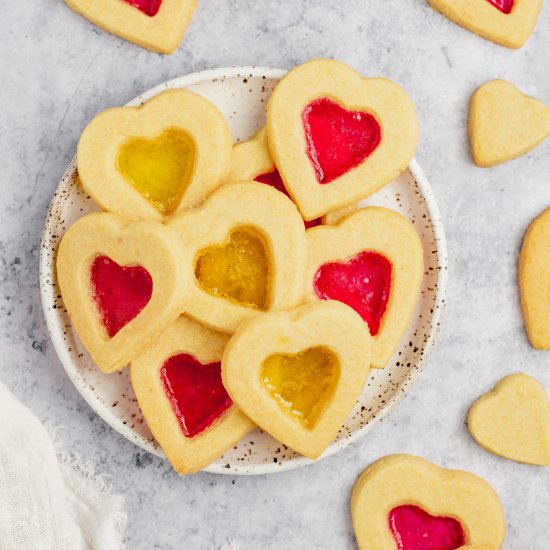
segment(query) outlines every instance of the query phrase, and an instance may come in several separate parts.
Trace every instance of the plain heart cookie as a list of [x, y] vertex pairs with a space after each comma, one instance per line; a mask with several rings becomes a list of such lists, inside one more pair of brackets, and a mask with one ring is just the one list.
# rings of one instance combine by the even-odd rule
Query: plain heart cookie
[[367, 325], [373, 337], [371, 363], [373, 367], [384, 368], [408, 326], [418, 299], [424, 272], [423, 248], [419, 237], [411, 222], [398, 213], [381, 207], [366, 207], [349, 216], [335, 226], [320, 226], [307, 230], [308, 260], [305, 291], [307, 300], [338, 300], [350, 306], [359, 313]]
[[536, 379], [521, 373], [506, 376], [492, 391], [482, 396], [472, 407], [468, 416], [468, 428], [475, 441], [485, 449], [494, 454], [523, 463], [546, 466], [550, 466], [550, 407], [545, 390]]
[[502, 506], [497, 495], [487, 482], [468, 472], [441, 468], [421, 458], [409, 455], [391, 455], [380, 459], [367, 468], [359, 477], [353, 489], [351, 507], [354, 530], [360, 550], [454, 550], [464, 548], [488, 547], [495, 550], [500, 549], [506, 532], [506, 523]]
[[196, 320], [216, 330], [232, 334], [243, 321], [267, 311], [293, 308], [302, 301], [307, 252], [304, 223], [294, 204], [281, 193], [270, 187], [252, 182], [226, 184], [211, 195], [201, 207], [183, 212], [169, 220], [168, 225], [179, 242], [179, 262], [185, 278], [191, 282], [191, 290], [186, 303], [186, 313]]
[[68, 6], [78, 13], [105, 30], [143, 47], [161, 53], [173, 53], [180, 43], [183, 37], [199, 0], [65, 0]]
[[479, 87], [471, 98], [468, 127], [472, 154], [475, 163], [482, 167], [491, 167], [522, 156], [534, 148], [550, 135], [550, 108], [540, 101], [525, 95], [512, 84], [503, 80], [493, 80]]
[[221, 358], [229, 336], [209, 330], [182, 315], [163, 332], [156, 343], [131, 362], [131, 380], [140, 407], [150, 429], [176, 471], [181, 474], [193, 473], [212, 463], [256, 426], [234, 405], [223, 385], [221, 377]]
[[216, 106], [201, 96], [185, 90], [178, 89], [162, 92], [139, 107], [120, 107], [107, 110], [96, 116], [85, 129], [78, 144], [77, 165], [79, 176], [84, 188], [103, 209], [131, 219], [148, 219], [162, 221], [178, 210], [197, 205], [222, 184], [229, 166], [233, 142], [230, 130], [223, 116]]
[[231, 339], [225, 350], [222, 361], [222, 379], [231, 397], [243, 412], [263, 429], [292, 449], [312, 459], [316, 459], [333, 440], [362, 392], [370, 369], [371, 342], [368, 330], [360, 317], [350, 308], [338, 302], [329, 302], [309, 305], [288, 312], [267, 314], [243, 324]]
[[73, 327], [95, 362], [103, 372], [110, 373], [123, 368], [155, 339], [158, 334], [182, 311], [187, 288], [181, 274], [177, 257], [177, 247], [172, 233], [161, 224], [154, 222], [132, 222], [109, 213], [94, 213], [80, 219], [68, 229], [59, 246], [57, 257], [57, 275], [62, 297]]
[[345, 64], [332, 60], [320, 59], [305, 63], [289, 72], [275, 87], [267, 108], [267, 128], [270, 151], [286, 188], [306, 220], [313, 220], [332, 210], [354, 203], [372, 194], [399, 175], [407, 166], [414, 155], [418, 140], [418, 119], [412, 101], [400, 87], [387, 79], [363, 77]]
[[526, 43], [533, 31], [536, 24], [543, 4], [543, 0], [428, 0], [432, 7], [459, 25], [481, 36], [498, 44], [511, 48], [520, 48]]

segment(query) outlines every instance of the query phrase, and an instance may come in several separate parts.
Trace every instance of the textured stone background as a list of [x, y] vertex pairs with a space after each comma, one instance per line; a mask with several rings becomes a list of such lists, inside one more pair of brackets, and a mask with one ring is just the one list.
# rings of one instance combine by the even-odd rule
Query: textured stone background
[[[487, 478], [498, 491], [506, 508], [509, 528], [505, 549], [547, 550], [550, 546], [548, 515], [550, 507], [550, 471], [497, 459], [477, 447], [468, 435], [463, 420], [472, 401], [504, 375], [519, 370], [535, 375], [550, 391], [550, 354], [531, 350], [523, 333], [516, 283], [516, 261], [522, 235], [529, 221], [550, 203], [550, 140], [524, 158], [491, 170], [478, 169], [470, 162], [465, 129], [468, 97], [479, 84], [494, 77], [506, 78], [550, 103], [550, 8], [546, 5], [534, 36], [523, 50], [513, 52], [486, 42], [454, 25], [431, 10], [423, 0], [236, 0], [228, 1], [202, 0], [184, 43], [173, 57], [161, 57], [102, 32], [69, 10], [61, 0], [25, 0], [11, 3], [0, 19], [0, 147], [2, 168], [0, 206], [0, 377], [41, 419], [65, 426], [59, 437], [64, 448], [76, 451], [112, 477], [114, 488], [126, 497], [129, 522], [126, 537], [129, 549], [226, 549], [255, 550], [272, 548], [315, 549], [355, 549], [348, 509], [349, 492], [358, 473], [374, 459], [390, 452], [418, 453], [445, 466], [465, 468]], [[393, 414], [359, 443], [335, 457], [301, 470], [269, 477], [235, 478], [202, 474], [179, 479], [165, 463], [141, 452], [104, 424], [83, 401], [66, 376], [50, 344], [42, 316], [38, 285], [38, 252], [43, 221], [55, 186], [73, 154], [80, 132], [93, 115], [104, 108], [123, 103], [153, 85], [182, 74], [215, 66], [256, 65], [289, 68], [314, 56], [330, 56], [346, 61], [367, 75], [390, 77], [408, 89], [419, 110], [422, 132], [417, 158], [429, 177], [443, 213], [449, 243], [450, 275], [448, 307], [437, 348], [420, 380]]]

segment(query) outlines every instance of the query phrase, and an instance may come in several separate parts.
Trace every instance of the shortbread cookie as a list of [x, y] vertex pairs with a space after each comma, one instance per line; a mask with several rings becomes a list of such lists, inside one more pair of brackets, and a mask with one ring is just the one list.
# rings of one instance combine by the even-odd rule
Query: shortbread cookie
[[180, 44], [199, 0], [64, 0], [72, 9], [103, 29], [150, 50], [162, 53], [172, 53]]
[[520, 48], [526, 43], [533, 31], [541, 10], [543, 0], [428, 0], [432, 7], [459, 25], [475, 33], [484, 38], [506, 47], [513, 48]]
[[131, 362], [131, 381], [141, 409], [149, 427], [175, 469], [180, 474], [196, 472], [213, 462], [256, 426], [233, 404], [222, 383], [221, 376], [221, 358], [229, 337], [210, 330], [185, 317], [181, 316], [166, 329], [155, 344]]
[[95, 362], [103, 372], [110, 373], [123, 368], [156, 338], [159, 333], [182, 312], [187, 286], [181, 276], [173, 234], [164, 226], [155, 222], [131, 222], [110, 213], [94, 213], [80, 219], [68, 229], [60, 244], [57, 257], [57, 274], [63, 300], [73, 327]]
[[468, 472], [441, 468], [421, 458], [409, 455], [391, 455], [380, 459], [367, 468], [358, 479], [354, 487], [351, 502], [351, 508], [354, 530], [360, 550], [446, 550], [482, 548], [500, 549], [506, 532], [506, 523], [502, 506], [496, 493], [486, 481]]
[[305, 270], [307, 258], [305, 232], [303, 221], [293, 203], [281, 193], [270, 187], [251, 182], [226, 184], [207, 199], [202, 206], [174, 216], [168, 224], [179, 241], [179, 262], [185, 278], [192, 282], [190, 294], [186, 303], [186, 313], [196, 320], [214, 329], [232, 334], [243, 321], [266, 311], [286, 309], [296, 306], [302, 301]]
[[229, 127], [217, 107], [203, 97], [185, 90], [178, 89], [165, 91], [149, 100], [141, 107], [126, 107], [112, 108], [97, 115], [83, 132], [78, 145], [77, 163], [79, 175], [84, 188], [103, 209], [134, 219], [149, 219], [161, 221], [176, 211], [199, 204], [222, 183], [229, 166], [233, 142]]
[[407, 328], [418, 299], [424, 268], [422, 243], [411, 222], [396, 212], [380, 207], [367, 207], [349, 216], [337, 225], [316, 227], [307, 231], [308, 251], [308, 262], [305, 291], [307, 300], [338, 300], [354, 308], [366, 322], [373, 337], [372, 366], [380, 369], [386, 365]]
[[469, 124], [469, 134], [473, 160], [480, 167], [491, 167], [522, 156], [534, 148], [550, 134], [550, 109], [542, 102], [523, 94], [511, 83], [501, 80], [493, 80], [481, 86], [473, 95], [470, 103]]
[[472, 407], [468, 416], [468, 427], [471, 434], [478, 444], [490, 452], [508, 459], [530, 464], [550, 466], [550, 407], [545, 390], [538, 381], [522, 373], [518, 373], [506, 377], [498, 383], [492, 391], [482, 396]]
[[550, 304], [548, 300], [548, 287], [547, 283], [550, 279], [550, 256], [548, 252], [550, 245], [550, 209], [547, 209], [531, 223], [525, 235], [519, 259], [519, 282], [521, 301], [521, 308], [523, 313], [527, 335], [532, 346], [538, 349], [545, 350], [550, 349]]
[[371, 337], [361, 318], [350, 308], [336, 301], [307, 305], [292, 311], [264, 315], [242, 325], [228, 343], [222, 361], [222, 373], [224, 385], [232, 398], [246, 415], [281, 442], [309, 458], [316, 459], [333, 440], [362, 392], [370, 369]]
[[407, 167], [414, 154], [418, 140], [418, 119], [412, 101], [400, 87], [386, 79], [374, 78], [366, 79], [345, 64], [327, 58], [308, 62], [290, 71], [277, 85], [270, 99], [267, 110], [268, 141], [272, 156], [287, 189], [306, 220], [312, 220], [330, 211], [360, 200], [373, 193], [392, 180]]

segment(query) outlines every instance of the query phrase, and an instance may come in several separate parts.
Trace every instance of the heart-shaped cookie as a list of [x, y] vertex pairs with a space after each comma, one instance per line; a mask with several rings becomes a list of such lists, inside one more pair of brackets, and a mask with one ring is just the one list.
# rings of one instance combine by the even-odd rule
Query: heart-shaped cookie
[[173, 53], [180, 43], [184, 35], [199, 0], [64, 0], [72, 9], [103, 29], [150, 50], [162, 53]]
[[506, 377], [497, 384], [492, 391], [479, 398], [470, 410], [468, 417], [468, 428], [475, 441], [489, 452], [519, 462], [538, 465], [550, 466], [550, 407], [545, 390], [538, 381], [522, 373], [518, 373]]
[[400, 87], [386, 79], [366, 79], [345, 64], [333, 60], [321, 59], [308, 62], [290, 71], [276, 86], [267, 107], [267, 126], [269, 147], [275, 163], [287, 189], [306, 220], [316, 219], [330, 211], [360, 200], [373, 193], [392, 180], [407, 167], [414, 154], [418, 139], [418, 121], [413, 103]]
[[497, 550], [501, 547], [506, 532], [506, 523], [502, 506], [497, 495], [487, 482], [468, 472], [441, 468], [421, 458], [409, 455], [391, 455], [380, 459], [372, 464], [360, 475], [353, 489], [351, 507], [354, 530], [360, 550], [450, 550], [485, 547]]
[[155, 222], [131, 222], [110, 213], [94, 213], [80, 219], [68, 229], [60, 244], [57, 257], [57, 274], [64, 304], [67, 309], [73, 327], [95, 362], [103, 372], [110, 373], [123, 368], [155, 339], [158, 334], [182, 312], [186, 286], [181, 276], [173, 234], [164, 226]]
[[521, 301], [521, 308], [523, 313], [527, 335], [532, 346], [538, 349], [545, 350], [550, 349], [550, 304], [548, 304], [548, 283], [550, 279], [550, 259], [548, 252], [550, 245], [550, 209], [547, 209], [531, 223], [525, 235], [519, 258], [519, 282]]
[[174, 216], [168, 223], [180, 244], [179, 260], [185, 279], [192, 282], [190, 294], [186, 303], [186, 314], [214, 329], [232, 334], [243, 321], [266, 311], [286, 309], [299, 305], [303, 297], [303, 285], [307, 253], [303, 221], [293, 203], [281, 193], [268, 186], [250, 182], [243, 182], [225, 185], [208, 198], [202, 206]]
[[164, 330], [156, 343], [131, 362], [131, 381], [143, 414], [152, 432], [176, 471], [181, 474], [196, 472], [213, 462], [256, 426], [233, 404], [222, 384], [221, 375], [221, 358], [228, 339], [226, 335], [212, 331], [185, 317], [181, 316]]
[[533, 31], [541, 11], [543, 0], [428, 0], [432, 7], [457, 24], [481, 36], [498, 44], [511, 48], [520, 48], [526, 43]]
[[308, 252], [308, 265], [306, 275], [306, 300], [338, 300], [354, 308], [366, 322], [373, 337], [373, 346], [371, 363], [373, 367], [382, 368], [386, 365], [409, 324], [414, 308], [417, 302], [424, 269], [422, 243], [412, 224], [399, 213], [380, 207], [367, 207], [349, 216], [337, 225], [317, 227], [307, 230]]
[[231, 132], [222, 114], [212, 103], [200, 96], [185, 90], [178, 89], [166, 91], [152, 98], [140, 107], [126, 107], [112, 108], [97, 115], [85, 129], [79, 141], [77, 159], [79, 176], [84, 188], [102, 208], [131, 219], [148, 219], [162, 221], [178, 210], [197, 205], [209, 194], [222, 184], [230, 162], [232, 143]]
[[479, 87], [471, 98], [468, 128], [472, 154], [475, 163], [482, 167], [491, 167], [522, 156], [534, 148], [550, 135], [550, 108], [540, 101], [525, 95], [512, 84], [502, 80], [493, 80]]
[[371, 337], [361, 318], [350, 308], [337, 302], [328, 302], [307, 305], [287, 312], [267, 314], [243, 324], [228, 343], [222, 361], [222, 375], [224, 384], [232, 398], [246, 415], [281, 442], [309, 458], [316, 459], [333, 440], [363, 390], [370, 368]]

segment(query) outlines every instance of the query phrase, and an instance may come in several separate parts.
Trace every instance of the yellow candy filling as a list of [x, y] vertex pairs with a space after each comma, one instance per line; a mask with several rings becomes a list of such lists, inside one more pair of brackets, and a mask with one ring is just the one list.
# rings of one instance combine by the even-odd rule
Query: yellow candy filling
[[338, 361], [334, 353], [324, 347], [315, 347], [294, 355], [275, 354], [265, 360], [261, 373], [261, 378], [268, 389], [284, 411], [296, 418], [307, 428], [313, 428], [325, 407], [332, 397], [339, 379], [339, 366]]
[[195, 275], [199, 284], [206, 292], [244, 306], [266, 310], [268, 303], [269, 277], [269, 265], [266, 247], [262, 238], [256, 231], [250, 228], [238, 228], [232, 231], [227, 242], [221, 246], [209, 248], [199, 252], [195, 267]]
[[157, 138], [150, 140], [143, 138], [133, 138], [124, 143], [119, 151], [116, 162], [117, 169], [121, 175], [163, 214], [170, 214], [176, 210], [189, 183], [193, 170], [195, 159], [195, 145], [190, 136], [180, 129], [176, 128], [168, 128]]

